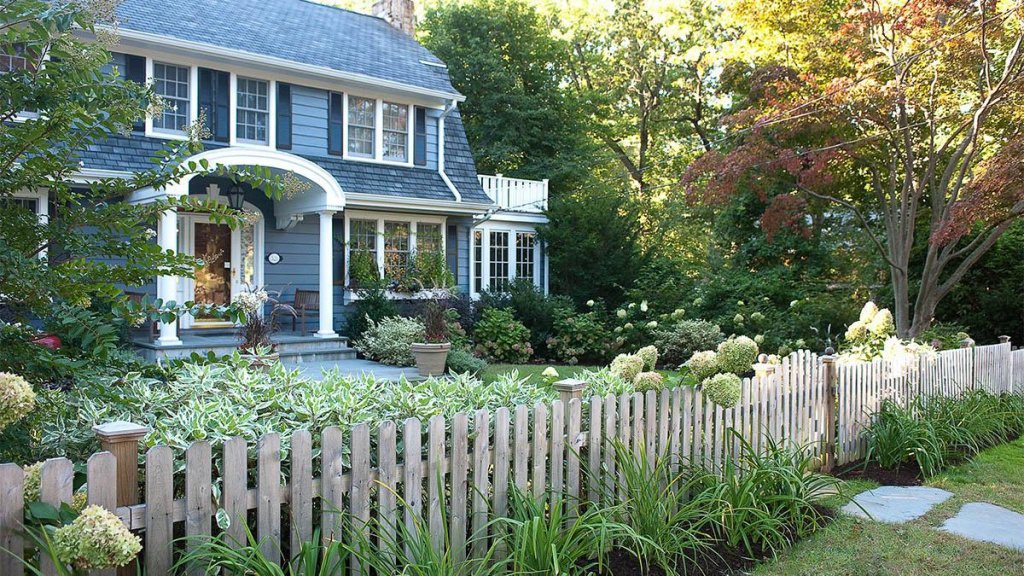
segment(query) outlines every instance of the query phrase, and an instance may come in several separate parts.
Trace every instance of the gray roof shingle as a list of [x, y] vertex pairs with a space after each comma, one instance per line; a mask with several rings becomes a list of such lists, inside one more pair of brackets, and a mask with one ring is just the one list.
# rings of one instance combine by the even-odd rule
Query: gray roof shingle
[[[338, 181], [344, 191], [402, 198], [453, 201], [454, 196], [437, 171], [423, 168], [396, 166], [368, 162], [346, 161], [335, 157], [302, 156], [322, 167]], [[111, 135], [107, 140], [95, 143], [79, 154], [83, 167], [89, 169], [136, 172], [152, 168], [154, 154], [165, 147], [165, 141], [135, 134], [131, 136]], [[456, 110], [445, 121], [445, 158], [446, 174], [459, 191], [465, 203], [492, 203], [479, 184], [475, 167], [460, 118]], [[207, 143], [206, 149], [221, 147]]]
[[446, 68], [421, 62], [443, 63], [416, 41], [377, 17], [303, 0], [124, 0], [116, 9], [120, 28], [222, 47], [370, 77], [454, 95], [458, 94], [451, 84]]

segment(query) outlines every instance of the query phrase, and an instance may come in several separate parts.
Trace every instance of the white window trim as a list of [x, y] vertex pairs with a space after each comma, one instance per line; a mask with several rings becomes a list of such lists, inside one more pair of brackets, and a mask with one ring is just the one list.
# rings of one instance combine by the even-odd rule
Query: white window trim
[[509, 240], [507, 249], [509, 270], [508, 281], [511, 282], [517, 279], [517, 260], [516, 233], [528, 233], [534, 236], [533, 284], [547, 292], [546, 282], [542, 284], [540, 276], [540, 268], [547, 265], [546, 257], [542, 262], [542, 252], [536, 229], [531, 227], [518, 226], [505, 223], [498, 223], [493, 225], [484, 225], [476, 226], [470, 229], [469, 244], [469, 289], [471, 297], [479, 298], [481, 293], [475, 289], [476, 275], [475, 271], [476, 259], [473, 234], [478, 230], [482, 232], [481, 260], [481, 290], [487, 290], [490, 286], [490, 250], [491, 246], [490, 237], [491, 232], [509, 233]]
[[[47, 224], [49, 220], [49, 188], [41, 188], [36, 190], [23, 190], [16, 192], [11, 196], [14, 199], [36, 200], [36, 215], [40, 224], [43, 225]], [[46, 259], [48, 251], [44, 248], [35, 256], [40, 259]]]
[[[145, 58], [146, 82], [153, 82], [153, 61], [189, 69], [190, 92], [189, 111], [189, 122], [194, 123], [198, 119], [199, 77], [199, 68], [204, 67], [229, 73], [229, 146], [276, 150], [277, 102], [277, 82], [286, 82], [297, 87], [304, 87], [341, 94], [343, 103], [342, 118], [342, 159], [348, 161], [427, 169], [432, 170], [424, 166], [415, 166], [415, 108], [419, 106], [430, 109], [443, 110], [443, 106], [414, 97], [379, 96], [363, 91], [344, 89], [321, 82], [310, 81], [285, 75], [269, 78], [255, 70], [233, 67], [210, 61], [183, 61], [180, 56], [142, 49], [126, 53]], [[239, 76], [269, 83], [268, 142], [264, 143], [249, 141], [237, 138], [237, 80]], [[373, 157], [350, 155], [348, 149], [348, 108], [350, 95], [375, 101], [374, 153]], [[407, 157], [405, 161], [390, 160], [383, 157], [383, 104], [385, 102], [407, 106]], [[153, 128], [152, 116], [146, 114], [144, 136], [156, 139], [179, 140], [186, 134], [182, 131], [171, 131]], [[439, 127], [437, 138], [440, 158], [443, 133]], [[322, 153], [328, 154], [326, 147]]]
[[[383, 277], [384, 269], [384, 221], [409, 223], [410, 231], [410, 254], [415, 255], [417, 249], [418, 229], [418, 223], [433, 224], [439, 224], [441, 228], [441, 251], [445, 254], [447, 241], [445, 231], [447, 223], [447, 216], [417, 215], [402, 213], [349, 210], [345, 210], [344, 237], [344, 254], [345, 268], [343, 276], [346, 293], [350, 301], [358, 300], [358, 296], [348, 288], [350, 284], [349, 267], [351, 260], [350, 246], [351, 220], [372, 220], [376, 221], [377, 240], [376, 245], [376, 261], [379, 274]], [[408, 294], [389, 291], [388, 296], [392, 298], [409, 298]]]
[[[198, 100], [198, 67], [182, 64], [161, 59], [146, 58], [145, 74], [147, 81], [151, 85], [155, 83], [155, 64], [159, 63], [166, 66], [172, 66], [189, 70], [189, 94], [187, 122], [194, 123], [197, 117], [196, 112]], [[185, 130], [161, 128], [155, 127], [152, 115], [146, 114], [146, 130], [147, 136], [152, 132], [154, 136], [162, 136], [180, 139], [186, 135]]]

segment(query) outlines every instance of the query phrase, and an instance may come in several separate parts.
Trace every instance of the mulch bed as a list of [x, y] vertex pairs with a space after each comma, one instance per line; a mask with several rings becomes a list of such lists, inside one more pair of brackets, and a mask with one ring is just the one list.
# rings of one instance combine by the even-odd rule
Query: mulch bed
[[[691, 561], [682, 566], [678, 566], [674, 572], [665, 572], [661, 567], [651, 567], [646, 573], [638, 560], [627, 552], [620, 550], [613, 551], [609, 556], [604, 571], [597, 576], [681, 576], [697, 574], [707, 576], [735, 576], [748, 573], [756, 564], [771, 558], [771, 554], [766, 551], [760, 552], [750, 559], [743, 550], [720, 545], [713, 548], [696, 561]], [[837, 515], [834, 510], [816, 504], [815, 508], [822, 517], [822, 527], [833, 521]]]
[[869, 462], [866, 467], [863, 460], [852, 463], [835, 475], [842, 480], [869, 480], [874, 481], [883, 486], [918, 486], [922, 484], [922, 479], [919, 467], [913, 462], [902, 465], [898, 471], [891, 470], [880, 467], [876, 462]]

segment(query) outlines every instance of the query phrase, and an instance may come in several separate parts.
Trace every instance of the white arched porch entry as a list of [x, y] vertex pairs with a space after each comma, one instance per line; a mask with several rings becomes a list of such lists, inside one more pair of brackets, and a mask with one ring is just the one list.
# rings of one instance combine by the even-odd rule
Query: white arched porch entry
[[[184, 160], [198, 164], [205, 160], [210, 167], [235, 168], [250, 166], [260, 166], [281, 174], [290, 174], [308, 184], [308, 189], [274, 201], [275, 225], [280, 228], [286, 228], [303, 219], [306, 215], [315, 214], [319, 217], [319, 288], [320, 296], [319, 329], [315, 336], [326, 338], [338, 337], [333, 328], [333, 215], [345, 208], [345, 195], [337, 180], [321, 167], [303, 158], [283, 152], [267, 149], [254, 149], [243, 147], [232, 147], [206, 151]], [[161, 214], [157, 237], [158, 243], [163, 250], [179, 250], [182, 234], [177, 210], [168, 210]], [[147, 198], [189, 195], [189, 184], [195, 175], [191, 174], [161, 191], [141, 191], [134, 200], [144, 202]], [[157, 280], [157, 297], [163, 300], [179, 300], [183, 288], [182, 279], [174, 276], [160, 276]], [[177, 333], [177, 322], [162, 324], [157, 342], [161, 346], [182, 345]], [[257, 257], [262, 261], [264, 254], [258, 252]], [[257, 245], [262, 252], [263, 243], [258, 241]]]

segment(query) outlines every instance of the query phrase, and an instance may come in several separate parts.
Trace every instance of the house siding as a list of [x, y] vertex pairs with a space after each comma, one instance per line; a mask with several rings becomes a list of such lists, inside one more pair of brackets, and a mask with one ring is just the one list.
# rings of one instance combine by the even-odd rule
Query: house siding
[[[319, 290], [319, 226], [318, 219], [314, 217], [305, 219], [289, 230], [278, 230], [271, 224], [265, 228], [265, 249], [266, 253], [275, 252], [281, 255], [281, 260], [277, 265], [265, 264], [264, 273], [264, 282], [269, 290], [282, 290], [281, 301], [292, 301], [296, 289]], [[318, 315], [307, 313], [307, 330], [318, 330]]]
[[292, 89], [293, 128], [292, 133], [293, 141], [292, 152], [300, 155], [319, 156], [326, 156], [328, 147], [328, 91], [324, 90], [295, 85]]
[[426, 109], [426, 131], [427, 135], [426, 158], [426, 168], [434, 170], [438, 169], [439, 142], [438, 133], [439, 118], [442, 113], [442, 110], [432, 109]]
[[449, 224], [453, 224], [457, 226], [458, 231], [457, 236], [458, 245], [457, 250], [457, 268], [455, 271], [458, 291], [463, 294], [468, 294], [470, 289], [470, 262], [469, 258], [470, 248], [470, 241], [472, 226], [472, 221], [468, 219], [449, 219]]

